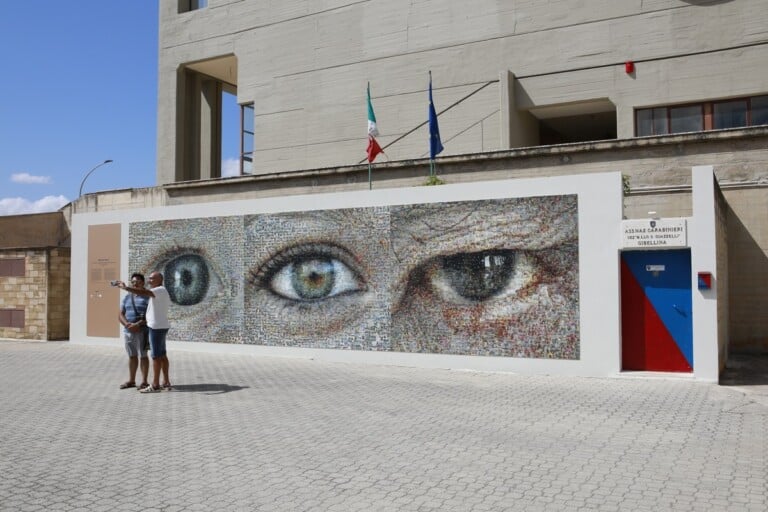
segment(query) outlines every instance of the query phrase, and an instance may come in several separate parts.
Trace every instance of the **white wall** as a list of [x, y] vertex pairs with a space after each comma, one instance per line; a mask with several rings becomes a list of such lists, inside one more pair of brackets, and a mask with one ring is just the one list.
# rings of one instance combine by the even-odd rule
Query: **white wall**
[[81, 214], [74, 215], [72, 230], [71, 342], [76, 343], [95, 343], [123, 348], [121, 339], [86, 337], [87, 232], [90, 225], [118, 223], [122, 225], [121, 248], [121, 275], [128, 275], [128, 227], [130, 222], [296, 211], [490, 199], [499, 198], [578, 194], [578, 204], [580, 332], [580, 360], [566, 360], [422, 354], [391, 352], [344, 351], [324, 349], [281, 348], [250, 345], [232, 345], [170, 341], [169, 349], [224, 351], [258, 355], [316, 358], [337, 361], [356, 361], [424, 367], [440, 367], [542, 374], [546, 373], [591, 376], [613, 375], [620, 371], [619, 257], [622, 185], [620, 173], [597, 173], [587, 175], [436, 186], [263, 199]]
[[[691, 255], [692, 275], [693, 333], [694, 375], [697, 379], [717, 382], [719, 375], [719, 362], [718, 351], [720, 331], [717, 326], [721, 320], [718, 316], [718, 287], [726, 281], [726, 276], [721, 277], [718, 273], [716, 238], [717, 222], [714, 205], [716, 192], [713, 166], [698, 166], [693, 168], [693, 217], [690, 222], [689, 244], [692, 248]], [[712, 290], [698, 290], [698, 272], [711, 272], [713, 277]]]

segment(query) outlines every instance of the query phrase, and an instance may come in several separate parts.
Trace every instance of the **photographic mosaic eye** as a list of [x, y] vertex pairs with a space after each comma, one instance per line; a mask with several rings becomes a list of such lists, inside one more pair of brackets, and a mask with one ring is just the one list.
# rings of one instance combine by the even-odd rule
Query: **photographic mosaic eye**
[[206, 296], [209, 288], [210, 274], [208, 266], [203, 258], [199, 254], [189, 253], [175, 257], [166, 263], [163, 272], [165, 279], [164, 283], [172, 301], [178, 305], [187, 306], [200, 303]]
[[427, 292], [442, 302], [458, 305], [469, 305], [481, 303], [499, 298], [514, 296], [534, 282], [538, 266], [534, 257], [526, 251], [516, 250], [495, 249], [475, 252], [463, 252], [431, 258], [415, 269], [409, 279], [408, 294]]
[[257, 284], [282, 298], [298, 302], [316, 302], [365, 290], [365, 285], [359, 273], [354, 269], [355, 265], [353, 258], [346, 250], [336, 246], [324, 244], [306, 244], [288, 248], [273, 256], [256, 271], [251, 273]]
[[[443, 292], [446, 297], [457, 296], [470, 301], [482, 301], [497, 295], [505, 290], [518, 269], [518, 255], [515, 251], [507, 250], [495, 250], [469, 253], [460, 253], [442, 257], [438, 259], [436, 272], [432, 279], [432, 285]], [[523, 259], [522, 263], [528, 263]]]

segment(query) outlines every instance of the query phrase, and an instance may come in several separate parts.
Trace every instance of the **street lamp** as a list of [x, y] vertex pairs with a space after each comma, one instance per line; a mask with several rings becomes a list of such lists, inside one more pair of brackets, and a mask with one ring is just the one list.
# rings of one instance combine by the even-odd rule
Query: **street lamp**
[[78, 198], [82, 196], [82, 192], [83, 186], [87, 178], [98, 168], [106, 164], [113, 162], [113, 160], [109, 159], [108, 159], [92, 168], [85, 176], [82, 180], [80, 185]]

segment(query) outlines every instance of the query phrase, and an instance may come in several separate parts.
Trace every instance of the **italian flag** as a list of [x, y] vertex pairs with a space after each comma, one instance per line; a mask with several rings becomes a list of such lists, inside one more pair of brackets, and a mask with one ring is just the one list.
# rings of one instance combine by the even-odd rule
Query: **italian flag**
[[370, 91], [370, 84], [368, 84], [367, 91], [367, 102], [368, 124], [368, 136], [374, 137], [379, 135], [377, 127], [375, 114], [372, 105]]
[[371, 164], [379, 153], [383, 153], [382, 149], [376, 140], [375, 137], [379, 135], [376, 119], [371, 100], [370, 91], [370, 84], [368, 84], [367, 91], [367, 101], [368, 133], [368, 144], [367, 148], [368, 162]]

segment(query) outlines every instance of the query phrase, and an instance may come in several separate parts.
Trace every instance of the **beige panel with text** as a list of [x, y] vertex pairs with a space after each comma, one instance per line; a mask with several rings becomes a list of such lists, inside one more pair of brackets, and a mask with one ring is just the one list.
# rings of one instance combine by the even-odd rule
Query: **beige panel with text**
[[106, 225], [93, 225], [88, 227], [88, 281], [87, 326], [86, 335], [96, 337], [120, 337], [120, 328], [118, 318], [120, 299], [120, 290], [110, 285], [110, 281], [120, 279], [121, 231], [121, 224], [108, 224]]

